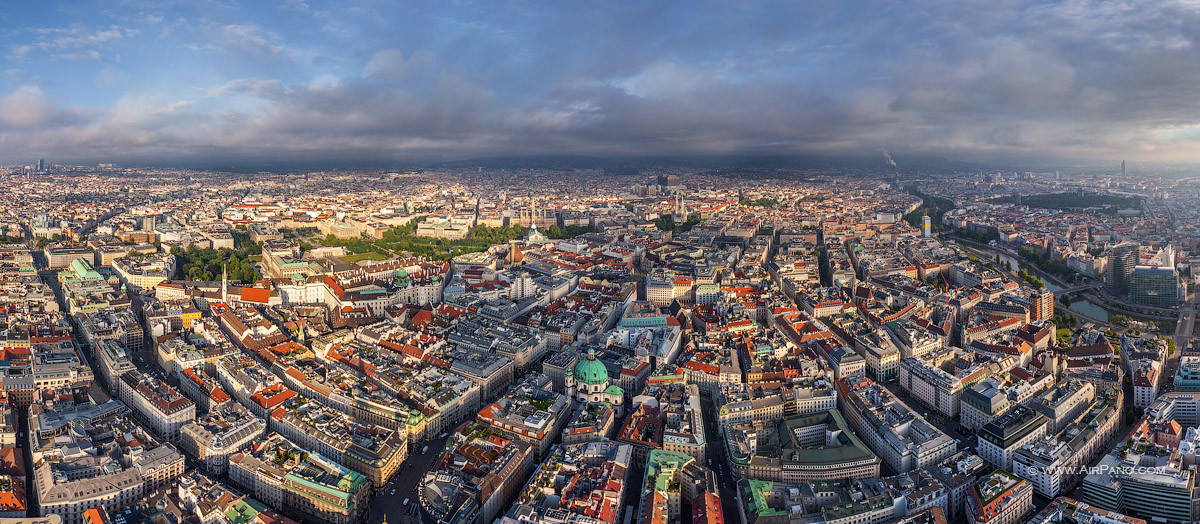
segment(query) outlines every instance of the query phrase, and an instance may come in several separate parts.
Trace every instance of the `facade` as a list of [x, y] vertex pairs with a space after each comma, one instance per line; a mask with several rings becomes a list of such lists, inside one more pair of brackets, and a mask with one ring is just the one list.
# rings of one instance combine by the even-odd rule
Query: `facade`
[[906, 472], [938, 464], [956, 451], [955, 441], [905, 405], [880, 386], [869, 379], [854, 377], [838, 381], [839, 395], [844, 398], [846, 418], [862, 439], [893, 471]]
[[967, 515], [969, 524], [1020, 524], [1033, 509], [1033, 489], [1029, 483], [1002, 470], [997, 470], [991, 474], [980, 478], [970, 492], [967, 501]]
[[998, 468], [1011, 469], [1014, 454], [1023, 446], [1046, 434], [1049, 420], [1040, 413], [1024, 406], [1017, 406], [1001, 417], [984, 425], [979, 432], [978, 446], [980, 457]]
[[[30, 410], [30, 457], [35, 467], [30, 482], [37, 494], [38, 514], [42, 516], [59, 515], [66, 524], [84, 524], [86, 510], [101, 507], [112, 515], [134, 507], [146, 494], [166, 486], [184, 472], [184, 457], [171, 444], [161, 444], [129, 418], [129, 410], [120, 401], [110, 401], [102, 404], [61, 402], [50, 406], [35, 403]], [[106, 428], [105, 432], [89, 432], [88, 428]]]
[[1106, 284], [1116, 295], [1123, 295], [1129, 292], [1132, 274], [1140, 259], [1140, 245], [1135, 242], [1123, 242], [1113, 247], [1109, 255], [1106, 276]]
[[839, 412], [832, 410], [811, 415], [792, 417], [764, 427], [757, 424], [736, 424], [725, 427], [724, 443], [730, 467], [742, 478], [791, 483], [827, 480], [875, 478], [879, 476], [881, 460], [854, 434]]
[[200, 461], [208, 473], [221, 476], [227, 470], [229, 457], [258, 442], [266, 431], [267, 426], [264, 420], [251, 414], [246, 408], [237, 403], [233, 403], [219, 410], [210, 412], [181, 428], [180, 448], [189, 455]]
[[1069, 469], [1077, 463], [1073, 458], [1074, 452], [1067, 442], [1059, 441], [1047, 436], [1043, 437], [1020, 448], [1015, 454], [1013, 460], [1013, 470], [1014, 474], [1028, 481], [1039, 495], [1049, 498], [1054, 498], [1061, 492], [1070, 476]]
[[1159, 267], [1137, 266], [1130, 277], [1129, 291], [1131, 301], [1138, 304], [1160, 307], [1167, 307], [1178, 305], [1186, 295], [1186, 287], [1174, 267]]
[[244, 450], [229, 458], [229, 478], [271, 507], [280, 508], [298, 520], [323, 524], [353, 524], [366, 518], [370, 496], [369, 483], [366, 478], [316, 453], [297, 446], [276, 433], [271, 433], [253, 448]]
[[178, 441], [182, 427], [196, 419], [196, 404], [166, 383], [143, 375], [139, 372], [131, 371], [121, 376], [118, 387], [121, 400], [130, 407], [137, 417], [161, 437], [171, 441]]

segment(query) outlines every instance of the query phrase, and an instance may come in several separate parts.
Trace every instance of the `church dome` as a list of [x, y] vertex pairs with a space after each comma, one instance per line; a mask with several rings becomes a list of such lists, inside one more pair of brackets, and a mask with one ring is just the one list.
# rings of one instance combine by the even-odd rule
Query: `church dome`
[[595, 349], [590, 349], [586, 358], [579, 361], [576, 365], [574, 371], [574, 375], [577, 381], [586, 384], [603, 384], [607, 383], [609, 379], [606, 366], [595, 357]]

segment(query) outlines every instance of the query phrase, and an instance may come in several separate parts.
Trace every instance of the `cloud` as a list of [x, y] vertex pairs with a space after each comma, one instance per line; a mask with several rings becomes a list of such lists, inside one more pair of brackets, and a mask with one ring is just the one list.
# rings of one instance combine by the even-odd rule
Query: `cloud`
[[141, 32], [137, 29], [129, 28], [113, 25], [105, 27], [88, 27], [81, 25], [74, 25], [67, 27], [33, 29], [34, 38], [32, 42], [24, 43], [13, 46], [10, 58], [21, 60], [29, 58], [36, 52], [43, 52], [53, 57], [71, 60], [102, 60], [104, 56], [101, 51], [118, 42], [135, 37]]
[[85, 118], [82, 111], [61, 108], [52, 103], [38, 85], [24, 85], [17, 88], [11, 93], [0, 98], [0, 132], [25, 132], [33, 130], [57, 128], [81, 121]]
[[[52, 101], [38, 85], [83, 86], [65, 73], [35, 81], [19, 70], [7, 75], [12, 115], [0, 115], [0, 154], [15, 154], [22, 147], [76, 154], [119, 155], [239, 153], [288, 157], [296, 151], [385, 157], [549, 153], [653, 154], [876, 152], [885, 146], [895, 153], [935, 153], [968, 159], [1001, 155], [1116, 156], [1131, 151], [1160, 158], [1194, 159], [1200, 143], [1200, 68], [1194, 67], [1200, 36], [1200, 8], [1188, 2], [1096, 2], [1076, 0], [1052, 3], [917, 1], [900, 4], [876, 0], [850, 6], [834, 2], [700, 2], [683, 4], [618, 1], [583, 6], [407, 3], [327, 4], [296, 0], [266, 10], [232, 4], [184, 3], [126, 17], [145, 22], [157, 45], [121, 48], [120, 75], [111, 67], [97, 74], [95, 84], [120, 93], [105, 101], [62, 86]], [[60, 23], [61, 28], [25, 31], [8, 44], [12, 59], [116, 60], [116, 46], [142, 33], [125, 25]], [[281, 13], [279, 9], [323, 13], [312, 17]], [[171, 32], [152, 28], [173, 20]]]
[[287, 50], [281, 45], [274, 42], [274, 38], [266, 32], [252, 25], [236, 24], [230, 24], [219, 27], [217, 47], [222, 47], [237, 55], [265, 62], [272, 62], [288, 58]]

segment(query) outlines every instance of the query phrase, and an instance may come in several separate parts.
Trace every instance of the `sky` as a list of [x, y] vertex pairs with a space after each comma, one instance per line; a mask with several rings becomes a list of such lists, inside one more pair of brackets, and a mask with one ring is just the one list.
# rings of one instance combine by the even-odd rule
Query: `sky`
[[7, 2], [0, 6], [0, 162], [146, 162], [259, 161], [316, 159], [390, 161], [557, 154], [632, 156], [751, 154], [931, 154], [966, 160], [1011, 157], [1101, 158], [1188, 162], [1200, 159], [1200, 3], [1195, 0], [1016, 2], [1002, 0], [610, 1], [318, 1], [111, 0]]

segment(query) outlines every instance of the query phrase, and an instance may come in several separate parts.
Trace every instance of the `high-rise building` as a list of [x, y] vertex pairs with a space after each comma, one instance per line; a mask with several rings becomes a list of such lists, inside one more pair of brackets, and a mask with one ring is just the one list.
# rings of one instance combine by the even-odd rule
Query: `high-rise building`
[[1113, 248], [1109, 256], [1108, 268], [1106, 278], [1106, 284], [1114, 293], [1123, 294], [1128, 293], [1131, 276], [1140, 259], [1140, 245], [1135, 242], [1128, 241], [1119, 244]]
[[40, 171], [44, 171], [45, 169], [45, 159], [43, 158], [39, 160], [38, 166], [38, 170]]
[[1046, 289], [1042, 289], [1033, 293], [1030, 311], [1030, 321], [1043, 320], [1053, 318], [1054, 314], [1054, 293]]
[[1130, 284], [1130, 298], [1132, 302], [1139, 304], [1164, 307], [1175, 305], [1181, 302], [1182, 291], [1182, 283], [1174, 267], [1137, 266], [1131, 275]]
[[927, 215], [923, 215], [922, 220], [922, 233], [925, 238], [929, 238], [931, 235], [931, 218]]
[[1121, 175], [1123, 179], [1126, 175], [1126, 163], [1124, 159], [1123, 159], [1121, 163]]

